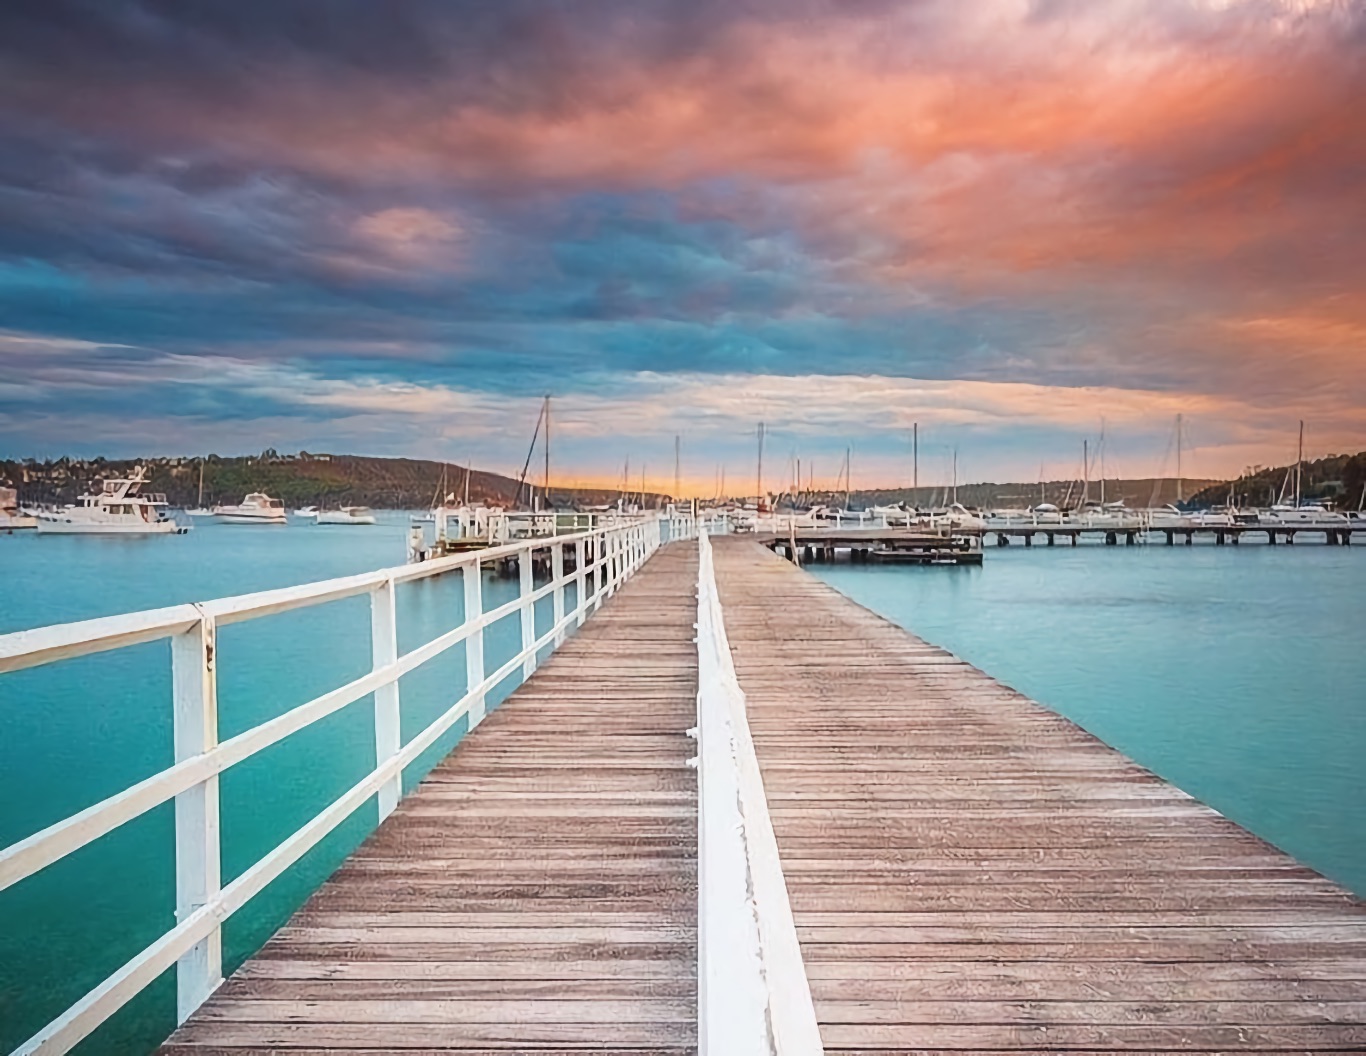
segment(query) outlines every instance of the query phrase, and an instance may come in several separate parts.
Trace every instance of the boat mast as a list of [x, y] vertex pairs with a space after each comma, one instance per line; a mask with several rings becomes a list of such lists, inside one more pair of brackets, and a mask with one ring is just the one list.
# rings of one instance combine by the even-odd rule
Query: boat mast
[[957, 489], [958, 485], [957, 462], [957, 457], [958, 453], [956, 446], [953, 448], [952, 461], [952, 502], [955, 506], [958, 502]]
[[762, 504], [763, 498], [762, 473], [765, 427], [762, 421], [758, 425], [757, 431], [758, 449], [756, 471], [756, 509]]
[[201, 457], [199, 470], [198, 493], [197, 509], [203, 509], [203, 483], [204, 461]]
[[851, 453], [852, 449], [851, 446], [846, 448], [845, 471], [845, 502], [844, 506], [845, 510], [849, 509], [851, 498]]
[[1105, 500], [1105, 420], [1102, 416], [1101, 425], [1099, 447], [1100, 475], [1099, 487], [1100, 489], [1100, 503], [1104, 508]]
[[544, 441], [544, 466], [543, 489], [543, 503], [546, 509], [550, 509], [550, 494], [549, 490], [550, 478], [551, 399], [551, 395], [547, 394], [544, 400], [545, 436]]
[[1081, 499], [1081, 507], [1084, 509], [1089, 498], [1089, 439], [1083, 438], [1083, 477], [1082, 481], [1083, 485], [1083, 489]]
[[918, 506], [918, 422], [914, 422], [913, 427], [912, 445], [913, 449], [913, 497], [912, 504]]
[[1182, 432], [1183, 416], [1177, 413], [1176, 420], [1176, 459], [1177, 465], [1176, 500], [1178, 504], [1183, 500], [1182, 457]]
[[1295, 482], [1295, 507], [1299, 508], [1302, 502], [1304, 429], [1304, 422], [1300, 419]]
[[679, 500], [681, 492], [681, 437], [676, 433], [674, 448], [675, 459], [674, 476], [674, 498], [676, 502]]

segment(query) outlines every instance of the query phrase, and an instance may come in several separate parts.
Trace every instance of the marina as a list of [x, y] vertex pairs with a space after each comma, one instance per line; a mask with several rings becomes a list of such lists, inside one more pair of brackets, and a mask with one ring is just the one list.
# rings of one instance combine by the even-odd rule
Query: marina
[[1362, 269], [1366, 0], [918, 0], [908, 3], [243, 3], [48, 0], [0, 6], [0, 287], [0, 1053], [15, 1056], [1181, 1056], [1366, 1054], [1366, 270]]

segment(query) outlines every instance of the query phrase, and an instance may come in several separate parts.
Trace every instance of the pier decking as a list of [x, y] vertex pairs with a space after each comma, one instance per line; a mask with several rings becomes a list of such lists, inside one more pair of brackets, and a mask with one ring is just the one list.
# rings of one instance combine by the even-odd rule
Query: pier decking
[[221, 987], [160, 1051], [185, 1056], [242, 1051], [552, 1051], [601, 1047], [662, 1053], [693, 1051], [696, 1019], [696, 778], [688, 766], [696, 692], [696, 543], [661, 551], [444, 761], [260, 952]]
[[1352, 896], [1144, 770], [1071, 723], [868, 611], [754, 543], [720, 539], [715, 546], [718, 585], [826, 1051], [1366, 1051], [1366, 911]]
[[[1071, 723], [842, 596], [749, 537], [715, 541], [715, 576], [825, 1051], [850, 1053], [1239, 1052], [1366, 1052], [1366, 908], [1349, 894], [1138, 766]], [[276, 937], [220, 987], [162, 1047], [171, 1056], [241, 1053], [558, 1052], [683, 1053], [697, 1048], [697, 782], [687, 730], [697, 719], [697, 543], [665, 545], [412, 793]]]

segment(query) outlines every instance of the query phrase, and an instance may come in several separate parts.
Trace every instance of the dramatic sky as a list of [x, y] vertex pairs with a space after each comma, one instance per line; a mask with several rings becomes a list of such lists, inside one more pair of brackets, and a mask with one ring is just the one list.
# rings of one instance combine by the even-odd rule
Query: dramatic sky
[[964, 481], [1077, 474], [1082, 438], [1106, 431], [1107, 469], [1134, 475], [1170, 470], [1174, 416], [1187, 418], [1188, 473], [1219, 474], [1290, 459], [1300, 417], [1315, 455], [1366, 446], [1366, 0], [715, 0], [597, 2], [7, 0], [0, 9], [0, 455], [248, 452], [267, 447], [471, 459], [493, 470], [520, 467], [542, 393], [553, 393], [557, 478], [612, 480], [627, 457], [662, 487], [673, 478], [673, 435], [682, 434], [685, 476], [708, 493], [721, 464], [735, 481], [753, 479], [756, 422], [768, 423], [768, 484], [777, 485], [796, 456], [827, 482], [850, 445], [856, 485], [909, 480], [910, 424], [921, 423], [921, 483], [944, 480], [955, 447]]

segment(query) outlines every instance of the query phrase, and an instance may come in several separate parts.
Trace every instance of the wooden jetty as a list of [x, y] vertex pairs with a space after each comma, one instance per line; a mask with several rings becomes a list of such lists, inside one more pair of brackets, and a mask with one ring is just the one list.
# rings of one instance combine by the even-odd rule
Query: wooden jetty
[[1103, 1052], [1366, 1051], [1366, 907], [1347, 893], [1138, 766], [1061, 717], [856, 604], [758, 545], [718, 539], [715, 559], [718, 584], [825, 1048], [865, 1052]]
[[406, 1051], [531, 1052], [602, 1047], [659, 1053], [694, 1051], [696, 1025], [696, 778], [687, 765], [696, 696], [696, 543], [660, 551], [429, 776], [276, 936], [179, 1029], [160, 1051], [180, 1056], [232, 1052]]
[[1039, 539], [1043, 545], [1052, 546], [1063, 539], [1075, 547], [1084, 536], [1101, 537], [1106, 545], [1118, 545], [1121, 540], [1131, 546], [1160, 536], [1168, 547], [1180, 542], [1192, 546], [1198, 538], [1211, 539], [1217, 545], [1237, 545], [1245, 538], [1263, 538], [1267, 544], [1295, 544], [1297, 536], [1331, 545], [1351, 545], [1354, 534], [1366, 535], [1366, 520], [1354, 518], [1350, 522], [1328, 525], [1281, 524], [1277, 525], [1255, 524], [1152, 526], [1130, 524], [1122, 526], [1048, 523], [997, 525], [964, 530], [981, 537], [992, 536], [997, 546], [1009, 546], [1013, 539], [1031, 547]]
[[795, 528], [788, 531], [760, 531], [747, 536], [774, 550], [782, 552], [790, 559], [806, 562], [835, 560], [837, 552], [847, 552], [851, 561], [931, 565], [958, 565], [981, 564], [983, 557], [981, 532], [932, 531], [921, 528], [885, 527], [844, 529], [832, 528]]
[[[166, 968], [177, 964], [183, 1023], [160, 1050], [169, 1056], [562, 1053], [584, 1050], [714, 1056], [1099, 1053], [1366, 1052], [1366, 905], [1062, 718], [842, 596], [750, 536], [662, 544], [657, 520], [559, 542], [518, 544], [520, 598], [484, 611], [479, 558], [459, 558], [234, 599], [0, 636], [0, 672], [171, 635], [181, 731], [205, 737], [195, 707], [212, 717], [217, 624], [368, 592], [375, 662], [372, 674], [246, 734], [196, 750], [165, 774], [0, 852], [0, 885], [22, 878], [174, 795], [184, 915], [170, 932], [19, 1051], [62, 1053]], [[232, 760], [373, 691], [379, 764], [374, 772], [258, 866], [218, 887], [207, 784]], [[256, 955], [220, 985], [214, 975], [216, 924], [302, 852], [303, 842], [377, 795], [382, 820], [375, 832]], [[425, 732], [400, 746], [387, 686], [426, 657], [512, 613], [521, 614], [523, 650], [487, 675], [480, 645], [467, 651], [466, 695]], [[455, 572], [465, 577], [466, 622], [424, 646], [396, 654], [393, 591], [405, 581]], [[404, 799], [396, 798], [401, 770], [458, 714], [483, 715], [483, 692], [521, 665], [529, 677]], [[532, 607], [539, 597], [554, 600], [555, 623], [538, 639]], [[536, 588], [532, 565], [539, 546], [551, 546], [553, 579]], [[563, 572], [570, 545], [578, 571]]]

